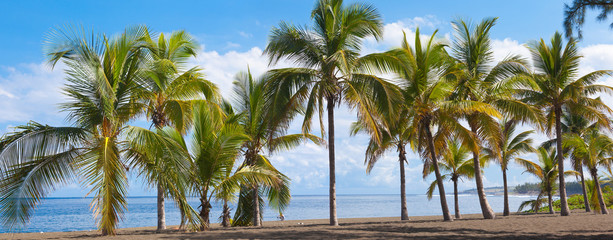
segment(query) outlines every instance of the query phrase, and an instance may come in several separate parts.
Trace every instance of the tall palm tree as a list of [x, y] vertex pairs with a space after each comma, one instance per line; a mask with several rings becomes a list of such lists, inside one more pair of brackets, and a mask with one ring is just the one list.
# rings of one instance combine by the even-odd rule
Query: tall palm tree
[[267, 82], [265, 78], [254, 79], [249, 70], [247, 73], [238, 73], [234, 82], [234, 107], [238, 112], [239, 117], [238, 122], [249, 139], [243, 143], [242, 152], [244, 159], [244, 165], [251, 166], [261, 165], [260, 161], [271, 167], [268, 169], [276, 173], [280, 179], [285, 180], [279, 189], [264, 186], [260, 188], [257, 184], [252, 188], [242, 188], [234, 220], [233, 225], [247, 225], [260, 226], [262, 215], [260, 211], [263, 205], [259, 202], [263, 195], [269, 198], [268, 202], [280, 212], [288, 205], [290, 200], [289, 179], [273, 167], [263, 154], [266, 149], [271, 153], [276, 151], [290, 149], [298, 145], [305, 140], [310, 140], [321, 145], [321, 139], [311, 134], [285, 134], [286, 126], [274, 125], [282, 121], [289, 122], [296, 112], [289, 113], [272, 111], [272, 104], [287, 104], [279, 99], [273, 99], [267, 88]]
[[613, 140], [607, 136], [600, 133], [597, 129], [593, 129], [582, 136], [575, 134], [566, 134], [563, 140], [563, 145], [572, 149], [574, 155], [583, 160], [583, 162], [587, 167], [595, 184], [595, 190], [598, 196], [598, 200], [602, 214], [608, 214], [608, 210], [603, 197], [598, 175], [598, 167], [603, 166], [610, 167], [611, 163], [611, 157], [613, 144]]
[[[458, 185], [458, 181], [463, 177], [471, 180], [474, 176], [474, 167], [472, 163], [472, 159], [468, 158], [471, 151], [461, 144], [463, 143], [456, 140], [447, 140], [447, 147], [442, 154], [442, 161], [439, 161], [440, 169], [448, 173], [441, 176], [443, 180], [448, 178], [454, 183], [454, 190], [455, 218], [460, 220], [461, 216], [459, 208]], [[430, 185], [427, 191], [427, 196], [430, 200], [437, 185], [437, 180], [435, 179]], [[425, 178], [434, 171], [434, 168], [424, 166], [423, 177]]]
[[504, 201], [504, 207], [503, 216], [510, 216], [508, 195], [507, 172], [509, 163], [519, 156], [521, 154], [535, 151], [531, 146], [533, 140], [528, 136], [535, 132], [532, 130], [524, 131], [516, 135], [515, 133], [518, 122], [512, 119], [503, 119], [498, 123], [500, 124], [501, 134], [500, 141], [494, 142], [495, 145], [485, 147], [482, 149], [485, 155], [484, 157], [498, 162], [501, 168], [503, 175]]
[[[573, 35], [573, 31], [576, 30], [578, 38], [581, 39], [582, 37], [582, 27], [584, 23], [585, 19], [586, 10], [599, 10], [601, 11], [597, 18], [598, 21], [602, 21], [606, 20], [611, 12], [613, 12], [613, 0], [573, 0], [572, 5], [565, 4], [564, 20], [564, 24], [566, 35], [566, 37], [571, 38]], [[609, 26], [613, 26], [613, 22], [612, 24]]]
[[[539, 112], [532, 107], [514, 98], [511, 90], [517, 80], [516, 76], [526, 73], [525, 61], [518, 56], [510, 56], [497, 63], [493, 63], [493, 52], [489, 35], [491, 29], [496, 23], [497, 18], [486, 18], [476, 25], [460, 19], [452, 22], [455, 30], [455, 36], [452, 48], [453, 55], [457, 62], [455, 77], [459, 80], [452, 98], [454, 99], [467, 100], [484, 103], [495, 107], [498, 111], [522, 121], [536, 122], [539, 118]], [[471, 131], [476, 137], [476, 146], [484, 145], [498, 141], [501, 136], [499, 126], [492, 115], [477, 112], [473, 112], [465, 116]], [[480, 168], [480, 151], [477, 147], [473, 152], [473, 156], [475, 171], [475, 181], [482, 213], [485, 219], [494, 219], [495, 215], [488, 202], [484, 190], [483, 181]]]
[[27, 222], [35, 206], [52, 190], [58, 186], [79, 176], [95, 195], [92, 205], [96, 216], [102, 216], [97, 224], [103, 235], [114, 235], [117, 223], [127, 206], [126, 200], [127, 190], [127, 167], [133, 164], [128, 159], [122, 156], [126, 150], [125, 137], [127, 123], [136, 116], [143, 107], [141, 103], [137, 101], [140, 94], [138, 82], [144, 75], [141, 66], [144, 61], [140, 40], [145, 36], [147, 31], [145, 27], [128, 28], [122, 35], [112, 38], [94, 34], [91, 39], [81, 39], [82, 34], [68, 30], [57, 30], [50, 35], [46, 51], [50, 63], [54, 65], [59, 61], [63, 61], [67, 66], [66, 74], [68, 82], [63, 90], [68, 100], [61, 105], [61, 109], [68, 113], [68, 120], [72, 122], [71, 127], [54, 127], [33, 123], [19, 129], [14, 138], [5, 138], [12, 142], [5, 145], [0, 154], [0, 183], [0, 205], [3, 223], [10, 227]]
[[[550, 133], [555, 130], [557, 152], [563, 152], [562, 139], [561, 118], [563, 114], [563, 108], [567, 107], [576, 113], [604, 128], [609, 128], [611, 124], [607, 113], [611, 113], [611, 109], [598, 98], [590, 98], [591, 95], [604, 92], [608, 93], [612, 92], [613, 88], [605, 85], [595, 84], [598, 79], [606, 75], [611, 75], [612, 71], [606, 70], [595, 71], [580, 77], [577, 76], [579, 65], [580, 56], [575, 40], [572, 39], [564, 46], [561, 34], [556, 32], [552, 38], [549, 46], [543, 39], [529, 44], [535, 70], [516, 92], [523, 101], [536, 106], [543, 110], [546, 114], [545, 130]], [[559, 181], [561, 208], [561, 215], [566, 216], [570, 214], [566, 197], [564, 174], [559, 174]], [[563, 154], [557, 154], [557, 163], [560, 171], [564, 171], [564, 159]]]
[[541, 195], [546, 193], [548, 197], [548, 205], [550, 214], [554, 214], [553, 205], [553, 200], [552, 196], [553, 192], [557, 189], [555, 182], [557, 175], [559, 175], [558, 167], [556, 164], [556, 153], [555, 149], [548, 150], [543, 147], [539, 147], [536, 152], [539, 162], [537, 163], [521, 158], [516, 158], [517, 163], [524, 167], [526, 172], [531, 174], [537, 177], [540, 181], [541, 192], [539, 195], [539, 199]]
[[344, 5], [342, 0], [318, 0], [312, 12], [313, 27], [299, 27], [282, 21], [278, 27], [273, 28], [269, 38], [269, 42], [264, 52], [268, 55], [271, 65], [284, 58], [295, 63], [300, 67], [276, 69], [269, 72], [273, 92], [285, 99], [289, 99], [292, 106], [300, 105], [305, 107], [302, 129], [307, 134], [311, 129], [311, 123], [314, 113], [318, 112], [322, 135], [324, 134], [323, 114], [327, 110], [328, 131], [329, 173], [330, 225], [338, 225], [336, 209], [334, 109], [344, 102], [352, 109], [357, 109], [359, 121], [363, 121], [376, 132], [374, 113], [393, 105], [394, 86], [388, 82], [365, 71], [368, 67], [365, 63], [365, 57], [359, 57], [362, 38], [372, 36], [379, 40], [382, 34], [382, 20], [376, 9], [372, 5], [358, 4]]
[[[142, 101], [145, 105], [147, 117], [152, 121], [152, 126], [157, 129], [161, 129], [167, 126], [171, 126], [183, 133], [188, 128], [191, 120], [191, 103], [200, 99], [216, 100], [218, 91], [217, 87], [205, 79], [199, 67], [195, 67], [185, 70], [185, 66], [188, 60], [196, 55], [197, 49], [197, 43], [186, 31], [175, 31], [167, 39], [162, 32], [155, 41], [148, 36], [144, 39], [147, 43], [146, 47], [151, 60], [147, 63], [147, 76], [141, 80], [139, 85], [142, 89]], [[165, 218], [165, 206], [164, 198], [166, 189], [172, 188], [175, 183], [163, 180], [172, 179], [164, 176], [176, 169], [164, 166], [165, 158], [161, 156], [151, 170], [156, 172], [157, 177], [152, 179], [157, 185], [157, 191], [158, 231], [166, 229]]]

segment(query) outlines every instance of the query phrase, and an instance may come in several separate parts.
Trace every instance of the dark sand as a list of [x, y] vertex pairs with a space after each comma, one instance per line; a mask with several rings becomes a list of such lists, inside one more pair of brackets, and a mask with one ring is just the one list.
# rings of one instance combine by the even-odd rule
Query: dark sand
[[224, 229], [215, 224], [209, 231], [188, 233], [172, 230], [159, 234], [155, 233], [154, 227], [119, 229], [116, 237], [101, 237], [99, 232], [92, 231], [46, 233], [30, 233], [0, 234], [0, 239], [141, 239], [268, 239], [272, 238], [281, 239], [354, 239], [358, 238], [381, 239], [405, 239], [409, 238], [422, 239], [613, 239], [613, 215], [604, 215], [575, 211], [571, 216], [567, 217], [545, 214], [533, 214], [527, 215], [517, 214], [507, 217], [497, 216], [496, 220], [484, 220], [477, 214], [466, 215], [461, 219], [450, 222], [443, 222], [441, 216], [434, 216], [412, 217], [410, 221], [401, 221], [396, 217], [384, 218], [362, 218], [340, 219], [340, 227], [332, 227], [327, 225], [328, 219], [265, 222], [264, 227], [258, 228], [250, 227], [230, 228]]

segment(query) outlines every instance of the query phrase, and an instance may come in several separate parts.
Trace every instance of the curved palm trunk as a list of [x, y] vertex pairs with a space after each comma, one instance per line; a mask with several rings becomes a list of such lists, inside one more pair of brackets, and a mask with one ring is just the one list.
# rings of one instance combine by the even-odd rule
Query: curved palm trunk
[[541, 194], [540, 194], [536, 197], [538, 198], [534, 201], [536, 201], [533, 207], [533, 211], [536, 213], [538, 213], [540, 209], [540, 205], [539, 203], [541, 198]]
[[399, 144], [399, 154], [400, 174], [401, 206], [401, 220], [409, 220], [406, 198], [406, 191], [405, 172], [405, 168], [404, 164], [406, 160], [405, 152], [403, 144]]
[[253, 203], [253, 225], [256, 226], [261, 226], [260, 211], [259, 194], [259, 189], [257, 185], [253, 188], [254, 205]]
[[598, 199], [602, 215], [603, 214], [607, 214], [609, 213], [606, 205], [604, 200], [600, 184], [598, 178], [597, 169], [595, 168], [590, 169], [590, 170], [594, 183], [597, 192], [598, 198]]
[[[479, 202], [481, 207], [482, 213], [484, 219], [495, 219], [495, 214], [491, 208], [487, 200], [484, 189], [480, 166], [479, 153], [478, 151], [473, 151], [473, 162], [475, 177], [474, 175], [478, 194]], [[471, 124], [471, 130], [477, 137], [477, 128]]]
[[457, 219], [461, 219], [461, 217], [459, 207], [459, 202], [458, 189], [458, 185], [457, 181], [458, 181], [457, 177], [454, 177], [453, 181], [454, 185], [454, 194], [455, 218]]
[[336, 208], [336, 196], [335, 173], [335, 158], [334, 117], [334, 99], [329, 98], [327, 102], [328, 118], [328, 139], [329, 161], [329, 197], [330, 219], [330, 225], [334, 226], [338, 226], [338, 222]]
[[578, 168], [579, 172], [581, 181], [582, 189], [584, 204], [586, 212], [591, 212], [591, 209], [587, 195], [587, 190], [585, 184], [583, 168], [583, 165], [580, 165], [579, 170]]
[[508, 189], [508, 185], [507, 178], [506, 169], [503, 168], [502, 172], [503, 174], [503, 182], [504, 200], [504, 205], [503, 216], [509, 216], [510, 214], [509, 206]]
[[437, 187], [439, 191], [441, 205], [444, 221], [453, 221], [450, 214], [447, 203], [446, 198], [444, 187], [437, 160], [436, 156], [432, 134], [429, 127], [428, 123], [426, 127], [426, 131], [428, 142], [428, 146], [430, 153], [431, 159], [434, 169], [437, 183]]
[[566, 188], [564, 174], [563, 154], [559, 154], [563, 152], [562, 144], [561, 121], [560, 119], [562, 114], [561, 107], [556, 107], [555, 111], [556, 131], [556, 135], [557, 155], [559, 178], [559, 190], [561, 207], [561, 216], [570, 216], [570, 210], [567, 201]]
[[229, 227], [230, 225], [230, 210], [228, 206], [228, 204], [226, 200], [224, 200], [223, 210], [222, 215], [222, 221], [221, 225], [224, 227]]
[[165, 207], [164, 190], [162, 186], [158, 182], [157, 191], [157, 231], [159, 232], [166, 229], [165, 214]]
[[[185, 213], [183, 209], [183, 206], [182, 205], [178, 205], [180, 206], [180, 219], [181, 221], [179, 226], [179, 230], [183, 230], [185, 228], [186, 218]], [[181, 204], [180, 202], [179, 204]]]

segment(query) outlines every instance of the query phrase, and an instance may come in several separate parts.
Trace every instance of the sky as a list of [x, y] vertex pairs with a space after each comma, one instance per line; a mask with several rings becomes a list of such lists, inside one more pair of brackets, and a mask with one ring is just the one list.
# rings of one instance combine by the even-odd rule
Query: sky
[[[278, 0], [254, 1], [146, 1], [78, 1], [54, 1], [11, 1], [3, 3], [3, 12], [0, 17], [0, 133], [4, 134], [14, 126], [33, 120], [55, 126], [66, 125], [66, 113], [58, 112], [58, 105], [65, 100], [60, 91], [65, 82], [62, 64], [52, 69], [46, 62], [42, 51], [47, 34], [52, 30], [66, 25], [81, 26], [111, 36], [130, 26], [144, 24], [154, 31], [167, 33], [177, 30], [185, 30], [194, 36], [201, 46], [196, 58], [189, 64], [202, 66], [208, 79], [217, 84], [225, 96], [229, 96], [234, 75], [249, 68], [257, 76], [270, 68], [266, 56], [262, 56], [271, 29], [282, 21], [304, 26], [311, 24], [310, 13], [314, 4], [313, 0], [303, 1]], [[492, 29], [491, 34], [495, 57], [499, 60], [512, 53], [529, 56], [524, 44], [542, 38], [548, 41], [556, 31], [562, 31], [563, 10], [565, 1], [545, 0], [492, 1], [488, 0], [470, 1], [365, 1], [377, 7], [384, 21], [384, 38], [378, 42], [373, 39], [365, 39], [363, 53], [384, 51], [400, 45], [403, 30], [412, 37], [418, 25], [422, 34], [429, 35], [438, 29], [438, 36], [453, 38], [453, 31], [450, 21], [460, 18], [479, 22], [483, 17], [499, 17], [497, 25]], [[337, 194], [396, 194], [400, 193], [397, 152], [390, 152], [381, 159], [370, 174], [365, 174], [364, 155], [368, 136], [348, 136], [349, 125], [355, 120], [355, 113], [341, 107], [336, 116]], [[328, 169], [327, 148], [307, 143], [293, 150], [272, 155], [270, 159], [277, 168], [292, 179], [292, 193], [296, 195], [325, 195], [328, 191]], [[579, 44], [583, 58], [580, 73], [603, 69], [613, 69], [613, 30], [609, 29], [608, 22], [601, 23], [594, 20], [597, 13], [591, 12], [587, 15], [583, 39]], [[422, 162], [417, 154], [409, 153], [407, 171], [407, 194], [424, 194], [432, 178], [422, 179]], [[56, 189], [50, 197], [83, 197], [90, 188], [77, 180]], [[502, 176], [499, 165], [491, 164], [483, 170], [485, 187], [502, 186]], [[135, 172], [130, 177], [129, 196], [153, 196], [156, 192], [142, 183]], [[519, 166], [512, 164], [508, 173], [510, 186], [528, 182], [536, 182], [536, 178], [524, 173]], [[459, 184], [461, 190], [476, 187], [473, 181], [465, 180]], [[546, 135], [538, 134], [534, 136], [536, 144], [545, 141]], [[290, 132], [299, 132], [297, 121], [290, 127]], [[601, 79], [604, 84], [613, 85], [613, 79]], [[607, 104], [611, 105], [613, 97], [603, 97]], [[280, 62], [277, 66], [291, 66], [291, 63]], [[451, 193], [451, 185], [447, 183], [446, 191]]]

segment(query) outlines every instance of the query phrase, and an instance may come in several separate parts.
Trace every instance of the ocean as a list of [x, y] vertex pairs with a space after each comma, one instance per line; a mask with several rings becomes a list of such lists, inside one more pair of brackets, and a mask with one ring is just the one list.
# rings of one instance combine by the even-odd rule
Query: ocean
[[[15, 230], [13, 232], [47, 232], [70, 231], [97, 230], [96, 223], [90, 208], [92, 198], [47, 198], [36, 209], [28, 224], [23, 228]], [[339, 218], [380, 217], [395, 217], [400, 215], [400, 195], [337, 195], [337, 212]], [[328, 195], [297, 195], [292, 197], [291, 203], [284, 213], [285, 220], [316, 219], [325, 219], [329, 217]], [[156, 203], [156, 197], [128, 197], [128, 209], [119, 225], [120, 228], [156, 226], [157, 222]], [[440, 203], [437, 195], [430, 200], [424, 195], [407, 195], [408, 211], [410, 216], [441, 215]], [[460, 208], [461, 214], [481, 213], [477, 195], [459, 195]], [[180, 215], [178, 210], [171, 200], [166, 200], [166, 219], [167, 225], [178, 225], [180, 221]], [[529, 196], [509, 196], [510, 211], [516, 211], [521, 202], [536, 198]], [[495, 212], [503, 212], [503, 196], [488, 196], [488, 201]], [[215, 203], [211, 211], [211, 222], [217, 222], [221, 212], [222, 203]], [[267, 208], [264, 212], [264, 221], [272, 221], [277, 220], [278, 212]], [[453, 206], [453, 195], [448, 195], [447, 198], [452, 216], [454, 211]], [[190, 204], [195, 207], [199, 206], [198, 198], [190, 198]], [[8, 232], [7, 229], [0, 228], [0, 233]]]

